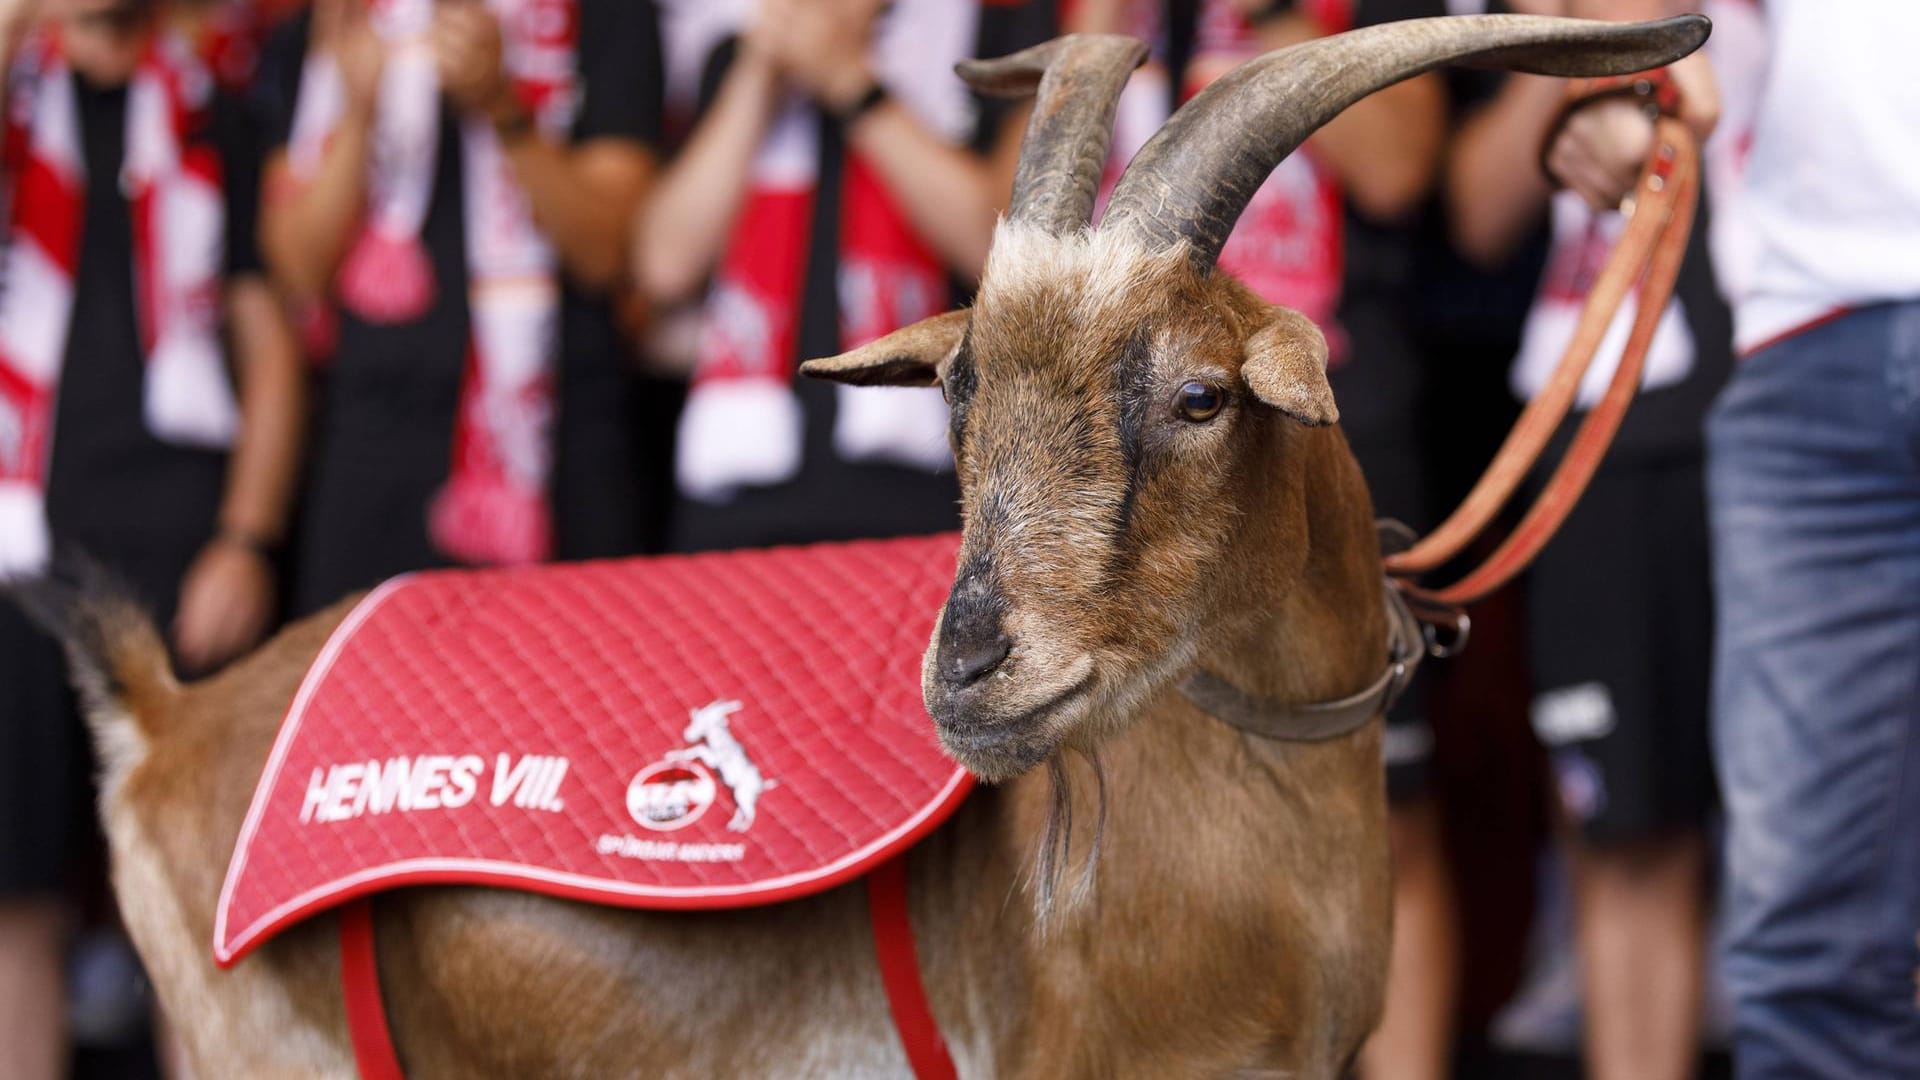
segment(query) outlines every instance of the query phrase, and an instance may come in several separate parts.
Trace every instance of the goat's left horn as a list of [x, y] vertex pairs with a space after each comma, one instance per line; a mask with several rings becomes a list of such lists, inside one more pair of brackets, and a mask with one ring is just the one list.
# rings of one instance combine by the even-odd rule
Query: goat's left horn
[[1489, 15], [1415, 19], [1378, 25], [1278, 50], [1255, 59], [1217, 79], [1176, 113], [1137, 154], [1118, 183], [1100, 228], [1130, 229], [1156, 252], [1186, 240], [1194, 269], [1208, 273], [1250, 197], [1279, 163], [1324, 123], [1367, 94], [1448, 63], [1559, 76], [1623, 75], [1672, 62], [1696, 50], [1710, 33], [1710, 21], [1700, 14], [1629, 24], [1541, 16]]
[[982, 92], [1011, 98], [1038, 92], [1016, 167], [1009, 217], [1034, 224], [1050, 234], [1061, 235], [1086, 227], [1090, 219], [1111, 141], [1117, 101], [1132, 71], [1147, 57], [1147, 45], [1132, 37], [1107, 34], [1070, 34], [998, 59], [962, 61], [955, 70], [970, 86]]

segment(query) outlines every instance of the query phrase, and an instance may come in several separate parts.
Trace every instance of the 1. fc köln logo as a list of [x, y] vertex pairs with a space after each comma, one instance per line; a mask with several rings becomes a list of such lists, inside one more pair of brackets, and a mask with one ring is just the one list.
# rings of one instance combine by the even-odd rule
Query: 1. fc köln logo
[[643, 827], [660, 831], [673, 831], [690, 825], [702, 817], [715, 798], [717, 785], [712, 773], [701, 763], [664, 760], [648, 765], [633, 778], [627, 792], [627, 807], [634, 820]]
[[658, 831], [683, 829], [701, 818], [714, 802], [719, 785], [726, 785], [736, 807], [727, 828], [738, 833], [748, 831], [755, 820], [760, 796], [778, 783], [765, 777], [730, 729], [728, 718], [742, 709], [742, 702], [721, 700], [690, 711], [690, 723], [683, 733], [687, 746], [669, 752], [661, 759], [637, 772], [626, 791], [629, 813], [640, 826]]

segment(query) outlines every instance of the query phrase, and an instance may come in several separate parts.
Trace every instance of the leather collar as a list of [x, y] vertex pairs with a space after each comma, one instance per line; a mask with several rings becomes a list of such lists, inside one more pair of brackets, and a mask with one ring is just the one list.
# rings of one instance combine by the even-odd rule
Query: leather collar
[[1198, 669], [1181, 684], [1180, 691], [1195, 706], [1231, 726], [1261, 737], [1285, 741], [1322, 741], [1347, 735], [1377, 716], [1382, 716], [1405, 691], [1427, 649], [1423, 630], [1392, 581], [1383, 588], [1389, 626], [1388, 661], [1385, 671], [1369, 686], [1347, 697], [1307, 704], [1247, 694], [1219, 676]]

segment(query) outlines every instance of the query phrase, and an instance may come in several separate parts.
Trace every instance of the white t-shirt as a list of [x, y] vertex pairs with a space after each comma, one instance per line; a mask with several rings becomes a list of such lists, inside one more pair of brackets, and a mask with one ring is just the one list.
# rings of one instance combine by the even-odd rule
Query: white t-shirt
[[1752, 266], [1744, 268], [1735, 308], [1736, 345], [1747, 350], [1837, 309], [1880, 301], [1920, 297], [1920, 67], [1913, 46], [1920, 38], [1920, 3], [1915, 0], [1766, 0], [1771, 56], [1758, 108], [1742, 206], [1745, 226], [1752, 230]]

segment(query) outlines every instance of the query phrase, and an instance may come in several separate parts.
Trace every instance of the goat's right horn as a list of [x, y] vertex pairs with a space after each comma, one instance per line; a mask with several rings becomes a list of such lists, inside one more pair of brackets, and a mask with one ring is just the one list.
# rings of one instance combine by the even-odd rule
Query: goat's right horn
[[1487, 15], [1417, 19], [1383, 24], [1308, 42], [1258, 57], [1218, 78], [1177, 112], [1141, 149], [1118, 182], [1101, 227], [1130, 229], [1156, 252], [1186, 240], [1194, 269], [1208, 273], [1251, 196], [1278, 164], [1311, 134], [1351, 104], [1374, 91], [1448, 63], [1561, 76], [1624, 75], [1674, 61], [1694, 51], [1707, 39], [1711, 22], [1700, 14], [1629, 24], [1541, 16]]
[[998, 59], [961, 61], [955, 71], [974, 89], [999, 96], [1015, 97], [1038, 92], [1024, 136], [1009, 205], [1009, 217], [1034, 224], [1051, 234], [1060, 235], [1084, 228], [1089, 222], [1111, 142], [1117, 101], [1132, 71], [1147, 57], [1147, 46], [1136, 38], [1109, 34], [1070, 34]]

